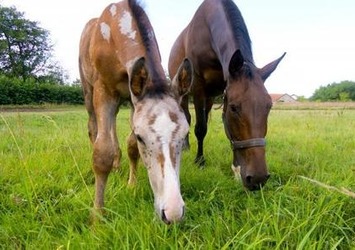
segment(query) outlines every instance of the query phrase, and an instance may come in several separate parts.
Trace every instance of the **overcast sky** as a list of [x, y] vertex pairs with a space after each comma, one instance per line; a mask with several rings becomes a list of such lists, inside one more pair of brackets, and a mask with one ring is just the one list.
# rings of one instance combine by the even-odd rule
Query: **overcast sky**
[[[355, 80], [355, 0], [299, 0], [295, 1], [273, 0], [240, 0], [235, 1], [242, 13], [252, 40], [254, 59], [257, 66], [261, 67], [287, 52], [286, 56], [275, 71], [265, 83], [269, 93], [284, 93], [302, 95], [308, 97], [312, 95], [316, 89], [327, 84], [344, 80]], [[31, 20], [39, 22], [41, 27], [50, 31], [52, 39], [55, 45], [55, 56], [70, 76], [71, 81], [79, 77], [77, 62], [78, 54], [78, 46], [81, 32], [85, 24], [90, 18], [99, 16], [105, 7], [113, 1], [105, 0], [64, 0], [58, 1], [46, 0], [0, 0], [0, 4], [4, 6], [15, 6], [17, 10], [25, 13], [25, 17]], [[202, 0], [142, 0], [156, 34], [163, 60], [163, 67], [166, 68], [171, 46], [180, 32], [188, 23]]]

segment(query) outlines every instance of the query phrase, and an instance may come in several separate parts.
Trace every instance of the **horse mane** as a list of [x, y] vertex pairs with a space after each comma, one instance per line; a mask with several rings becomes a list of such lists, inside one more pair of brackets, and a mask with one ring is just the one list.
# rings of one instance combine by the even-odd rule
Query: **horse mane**
[[146, 86], [146, 91], [144, 92], [148, 95], [153, 96], [161, 95], [167, 93], [168, 89], [167, 80], [164, 73], [163, 74], [160, 72], [164, 72], [161, 65], [161, 56], [159, 50], [158, 44], [155, 36], [153, 28], [147, 15], [144, 10], [140, 4], [137, 0], [128, 0], [128, 4], [131, 10], [133, 16], [136, 21], [137, 27], [142, 39], [143, 45], [146, 50], [146, 60], [148, 69], [152, 82], [152, 84]]
[[234, 40], [237, 42], [243, 56], [245, 60], [249, 62], [254, 64], [253, 56], [252, 53], [251, 40], [244, 20], [240, 11], [236, 5], [232, 0], [222, 0], [222, 5], [226, 14], [227, 19], [229, 22], [231, 26], [233, 32]]

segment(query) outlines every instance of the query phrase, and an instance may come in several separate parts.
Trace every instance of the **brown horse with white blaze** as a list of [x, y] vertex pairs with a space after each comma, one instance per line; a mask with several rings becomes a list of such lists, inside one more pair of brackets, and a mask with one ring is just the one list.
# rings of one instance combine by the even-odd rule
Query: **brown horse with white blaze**
[[[251, 46], [251, 42], [246, 25], [239, 10], [232, 0], [205, 0], [197, 10], [188, 26], [182, 31], [172, 47], [169, 60], [169, 73], [171, 77], [177, 75], [179, 64], [184, 58], [189, 58], [193, 65], [194, 71], [193, 82], [191, 91], [193, 98], [196, 116], [195, 134], [198, 142], [198, 148], [195, 162], [201, 165], [205, 165], [205, 159], [203, 153], [203, 141], [207, 131], [207, 125], [208, 115], [212, 107], [215, 97], [224, 93], [223, 120], [226, 134], [232, 144], [233, 154], [233, 166], [240, 168], [240, 172], [244, 185], [251, 190], [257, 189], [266, 183], [269, 176], [265, 158], [265, 138], [267, 131], [267, 119], [272, 103], [271, 99], [264, 85], [265, 81], [275, 69], [285, 54], [278, 59], [261, 68], [257, 68], [254, 63]], [[190, 125], [191, 117], [188, 108], [188, 96], [183, 98], [182, 105], [187, 119]], [[188, 146], [188, 137], [185, 142]]]
[[89, 21], [83, 31], [80, 43], [79, 66], [81, 80], [85, 98], [85, 103], [89, 116], [88, 127], [90, 140], [93, 146], [93, 169], [95, 176], [95, 195], [94, 208], [100, 212], [104, 206], [104, 191], [110, 171], [114, 168], [119, 167], [121, 152], [116, 132], [116, 117], [121, 103], [126, 99], [132, 103], [131, 122], [132, 131], [128, 139], [128, 151], [130, 166], [129, 184], [136, 184], [137, 161], [140, 155], [148, 172], [149, 180], [154, 194], [155, 208], [161, 219], [167, 223], [175, 222], [182, 219], [184, 212], [184, 202], [180, 192], [179, 171], [181, 154], [183, 141], [188, 132], [189, 127], [180, 104], [181, 98], [189, 90], [192, 78], [192, 68], [189, 60], [183, 60], [176, 77], [171, 84], [168, 82], [161, 64], [161, 57], [152, 27], [147, 16], [144, 11], [135, 0], [125, 0], [115, 4], [111, 4], [105, 9], [100, 17]]

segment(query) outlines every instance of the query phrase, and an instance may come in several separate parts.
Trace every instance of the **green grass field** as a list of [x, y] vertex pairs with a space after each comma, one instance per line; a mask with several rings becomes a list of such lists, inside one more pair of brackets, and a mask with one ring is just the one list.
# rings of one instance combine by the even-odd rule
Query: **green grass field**
[[154, 215], [153, 198], [145, 169], [141, 167], [138, 174], [138, 185], [134, 188], [128, 188], [128, 160], [126, 154], [126, 138], [129, 132], [129, 111], [123, 108], [118, 115], [118, 131], [123, 154], [122, 171], [111, 174], [106, 193], [106, 214], [102, 223], [91, 227], [89, 220], [93, 196], [93, 175], [91, 171], [91, 147], [87, 134], [87, 115], [84, 108], [67, 108], [59, 111], [31, 112], [0, 112], [0, 249], [355, 249], [355, 199], [354, 195], [355, 187], [355, 109], [325, 107], [321, 108], [274, 108], [270, 114], [267, 141], [267, 157], [271, 178], [261, 191], [249, 192], [235, 179], [230, 168], [232, 156], [229, 144], [224, 133], [220, 110], [213, 110], [205, 143], [206, 168], [202, 170], [193, 165], [196, 148], [195, 136], [191, 136], [191, 150], [184, 152], [181, 169], [181, 189], [186, 205], [186, 215], [183, 223], [167, 226]]

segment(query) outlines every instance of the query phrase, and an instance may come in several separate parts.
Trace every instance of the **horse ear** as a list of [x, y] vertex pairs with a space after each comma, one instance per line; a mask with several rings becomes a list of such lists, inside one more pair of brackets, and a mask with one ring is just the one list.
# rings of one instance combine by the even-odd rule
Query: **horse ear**
[[244, 63], [244, 58], [240, 50], [239, 49], [235, 51], [231, 58], [229, 65], [229, 71], [230, 75], [235, 76], [237, 72], [241, 69]]
[[173, 91], [178, 98], [180, 98], [185, 95], [189, 92], [192, 84], [193, 76], [193, 68], [192, 64], [189, 59], [185, 58], [181, 65], [180, 65], [176, 75], [175, 76], [172, 81], [172, 85]]
[[147, 81], [148, 76], [148, 72], [146, 68], [145, 61], [145, 59], [146, 58], [142, 57], [136, 61], [132, 67], [130, 78], [129, 90], [130, 90], [132, 100], [134, 101], [135, 100], [143, 95]]
[[265, 81], [277, 67], [280, 62], [284, 57], [286, 55], [286, 51], [281, 57], [268, 64], [259, 70], [260, 72], [261, 78]]

